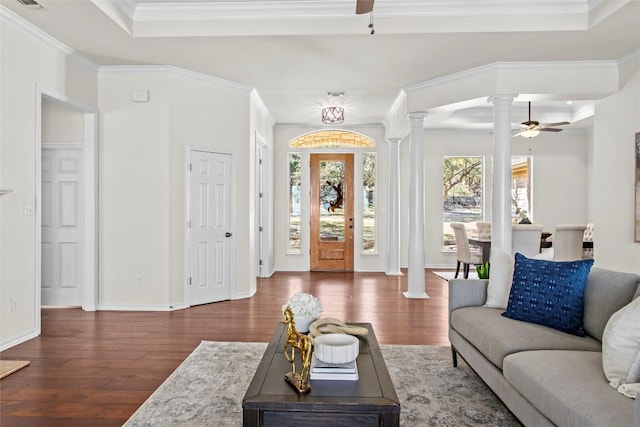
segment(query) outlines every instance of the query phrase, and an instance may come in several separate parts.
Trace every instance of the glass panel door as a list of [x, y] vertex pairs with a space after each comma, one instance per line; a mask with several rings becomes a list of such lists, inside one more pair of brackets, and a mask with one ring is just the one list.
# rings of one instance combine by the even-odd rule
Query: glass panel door
[[353, 270], [353, 154], [311, 154], [311, 270]]

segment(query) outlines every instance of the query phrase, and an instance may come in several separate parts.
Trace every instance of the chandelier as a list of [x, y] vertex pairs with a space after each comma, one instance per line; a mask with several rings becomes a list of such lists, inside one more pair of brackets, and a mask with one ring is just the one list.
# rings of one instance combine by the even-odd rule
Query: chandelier
[[344, 108], [337, 106], [330, 106], [322, 109], [322, 123], [327, 124], [339, 124], [344, 122]]

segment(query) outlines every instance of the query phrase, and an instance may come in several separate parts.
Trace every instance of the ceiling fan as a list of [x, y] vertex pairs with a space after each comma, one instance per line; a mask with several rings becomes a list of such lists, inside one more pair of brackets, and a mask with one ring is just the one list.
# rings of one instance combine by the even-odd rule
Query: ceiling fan
[[540, 124], [539, 122], [531, 119], [531, 101], [528, 104], [528, 120], [520, 124], [522, 128], [512, 137], [521, 136], [530, 139], [538, 135], [540, 131], [555, 132], [559, 132], [564, 129], [556, 128], [556, 126], [568, 125], [571, 122], [560, 122], [544, 124]]
[[374, 0], [357, 0], [356, 9], [356, 14], [364, 14], [372, 12], [374, 4]]

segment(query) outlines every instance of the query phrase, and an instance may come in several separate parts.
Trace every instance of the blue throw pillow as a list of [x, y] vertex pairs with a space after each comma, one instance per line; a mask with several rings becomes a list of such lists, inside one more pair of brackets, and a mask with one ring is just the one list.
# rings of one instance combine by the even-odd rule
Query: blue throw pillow
[[506, 311], [502, 315], [509, 318], [548, 326], [569, 333], [580, 336], [584, 336], [583, 325], [583, 309], [584, 289], [589, 272], [593, 264], [593, 259], [583, 260], [558, 262], [528, 258], [517, 252], [515, 256], [514, 274]]

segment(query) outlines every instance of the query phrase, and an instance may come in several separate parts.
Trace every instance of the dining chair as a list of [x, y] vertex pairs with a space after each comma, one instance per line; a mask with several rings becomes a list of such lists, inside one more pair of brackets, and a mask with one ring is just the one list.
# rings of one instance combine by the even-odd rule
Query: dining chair
[[529, 258], [538, 255], [540, 252], [541, 239], [543, 227], [543, 224], [512, 224], [512, 255], [518, 252]]
[[[594, 224], [592, 223], [588, 223], [584, 232], [583, 239], [584, 242], [593, 242], [594, 230]], [[594, 254], [594, 252], [593, 248], [584, 248], [583, 251], [583, 258], [593, 258]]]
[[461, 223], [451, 223], [450, 225], [454, 232], [456, 242], [457, 254], [457, 260], [455, 276], [456, 279], [458, 276], [461, 264], [463, 265], [463, 276], [466, 280], [469, 275], [470, 264], [478, 265], [482, 264], [481, 254], [479, 250], [471, 250], [471, 248], [466, 231], [465, 225]]
[[476, 222], [476, 227], [479, 240], [480, 239], [491, 239], [491, 222]]
[[584, 232], [587, 226], [583, 224], [563, 224], [561, 225], [556, 225], [553, 234], [553, 250], [554, 252], [553, 261], [571, 261], [583, 259], [583, 240]]

